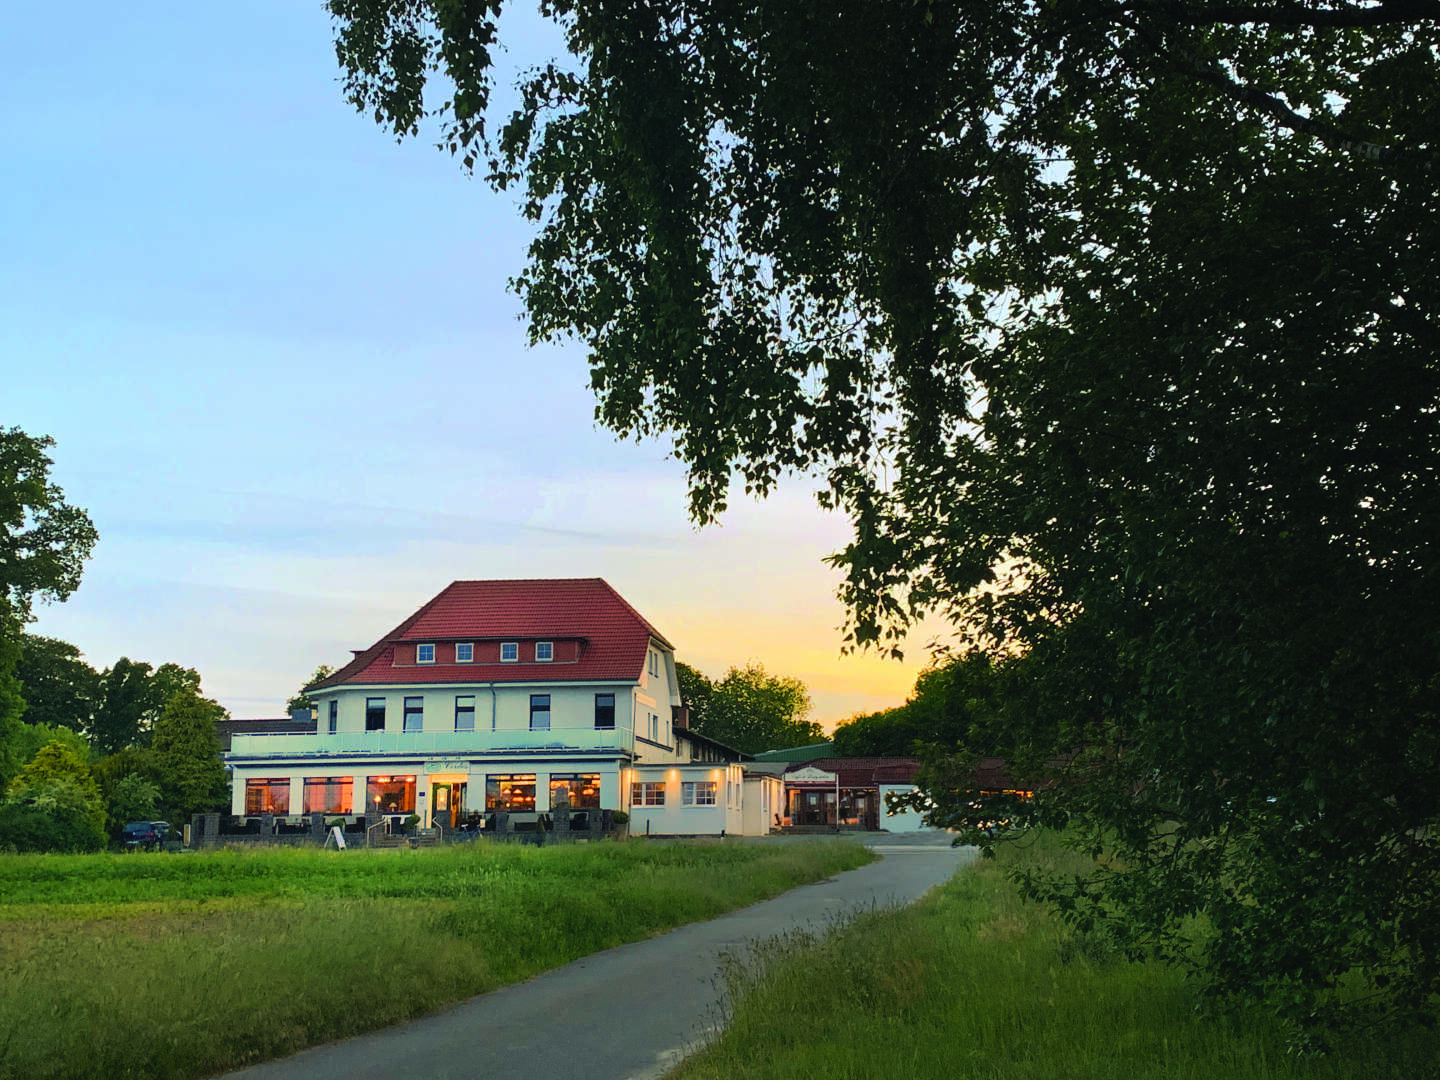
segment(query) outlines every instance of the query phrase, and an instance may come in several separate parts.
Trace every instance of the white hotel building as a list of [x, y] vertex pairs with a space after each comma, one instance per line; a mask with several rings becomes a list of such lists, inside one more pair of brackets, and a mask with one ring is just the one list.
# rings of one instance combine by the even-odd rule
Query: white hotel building
[[[307, 690], [317, 707], [315, 733], [236, 733], [226, 758], [233, 771], [232, 814], [418, 815], [424, 825], [453, 826], [469, 813], [504, 810], [513, 816], [546, 813], [563, 792], [573, 809], [622, 809], [631, 813], [631, 834], [688, 835], [769, 831], [780, 805], [780, 780], [743, 776], [740, 754], [686, 729], [671, 643], [602, 579], [456, 581], [339, 670]], [[759, 805], [744, 814], [745, 789]]]

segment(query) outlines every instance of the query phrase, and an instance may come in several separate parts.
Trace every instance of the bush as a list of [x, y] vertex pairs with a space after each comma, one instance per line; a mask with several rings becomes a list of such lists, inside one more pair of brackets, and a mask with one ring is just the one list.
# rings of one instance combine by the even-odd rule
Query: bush
[[27, 798], [15, 798], [0, 804], [0, 848], [21, 853], [79, 853], [99, 851], [106, 845], [105, 833], [84, 809], [60, 804], [43, 805]]
[[611, 821], [614, 826], [622, 826], [628, 824], [630, 820], [630, 816], [627, 811], [617, 810], [611, 814]]

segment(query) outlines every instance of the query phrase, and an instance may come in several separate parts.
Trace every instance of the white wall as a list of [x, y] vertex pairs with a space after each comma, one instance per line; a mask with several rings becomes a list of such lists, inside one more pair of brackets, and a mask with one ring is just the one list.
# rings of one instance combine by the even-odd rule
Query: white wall
[[913, 832], [927, 828], [922, 822], [920, 814], [912, 810], [908, 810], [893, 816], [889, 815], [885, 799], [887, 793], [903, 794], [917, 790], [911, 785], [882, 785], [878, 787], [881, 803], [881, 811], [879, 822], [881, 828], [891, 832]]

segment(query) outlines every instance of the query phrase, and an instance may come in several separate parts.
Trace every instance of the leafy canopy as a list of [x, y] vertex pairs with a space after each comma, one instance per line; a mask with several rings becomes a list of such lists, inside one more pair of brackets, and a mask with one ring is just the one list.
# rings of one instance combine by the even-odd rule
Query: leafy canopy
[[18, 428], [0, 428], [0, 786], [9, 782], [21, 764], [15, 744], [25, 703], [15, 671], [22, 660], [21, 640], [24, 624], [31, 620], [34, 600], [62, 601], [78, 586], [82, 567], [99, 535], [84, 511], [65, 503], [62, 490], [48, 479], [52, 460], [44, 453], [54, 442], [48, 437], [31, 437]]
[[[895, 647], [911, 619], [936, 610], [1007, 665], [1012, 704], [975, 724], [973, 750], [1000, 751], [1038, 786], [1037, 817], [1086, 827], [1093, 846], [1120, 855], [1087, 880], [1032, 883], [1076, 919], [1114, 927], [1137, 948], [1196, 958], [1219, 988], [1270, 995], [1300, 1021], [1321, 1017], [1326, 996], [1350, 975], [1399, 1015], [1427, 1010], [1440, 986], [1440, 932], [1432, 887], [1440, 872], [1440, 581], [1435, 552], [1440, 506], [1440, 234], [1440, 7], [1432, 0], [1277, 0], [1246, 5], [1186, 0], [841, 0], [822, 6], [777, 0], [669, 0], [543, 7], [564, 29], [570, 55], [527, 76], [515, 115], [487, 127], [500, 2], [330, 0], [350, 100], [401, 136], [436, 123], [443, 146], [520, 196], [538, 231], [516, 285], [536, 341], [574, 335], [588, 347], [599, 420], [620, 434], [665, 433], [691, 474], [690, 510], [703, 523], [722, 511], [733, 477], [763, 494], [788, 470], [811, 472], [854, 524], [854, 541], [837, 554], [854, 642]], [[1183, 940], [1198, 911], [1220, 932], [1195, 949]], [[932, 794], [963, 809], [969, 794], [938, 779]], [[1071, 760], [1073, 777], [1044, 787], [1043, 770]]]
[[792, 677], [769, 675], [760, 663], [752, 662], [743, 667], [731, 667], [719, 681], [713, 681], [689, 665], [677, 662], [677, 675], [683, 701], [690, 710], [690, 727], [697, 732], [745, 753], [812, 744], [825, 740], [823, 729], [816, 723], [804, 719], [811, 707], [809, 695], [801, 681]]

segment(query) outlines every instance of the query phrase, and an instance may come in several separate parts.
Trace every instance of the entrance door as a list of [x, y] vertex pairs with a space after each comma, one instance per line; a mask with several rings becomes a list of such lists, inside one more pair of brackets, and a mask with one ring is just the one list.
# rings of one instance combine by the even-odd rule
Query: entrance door
[[431, 807], [432, 823], [437, 824], [447, 829], [454, 829], [463, 816], [465, 806], [467, 783], [434, 783], [431, 790]]

